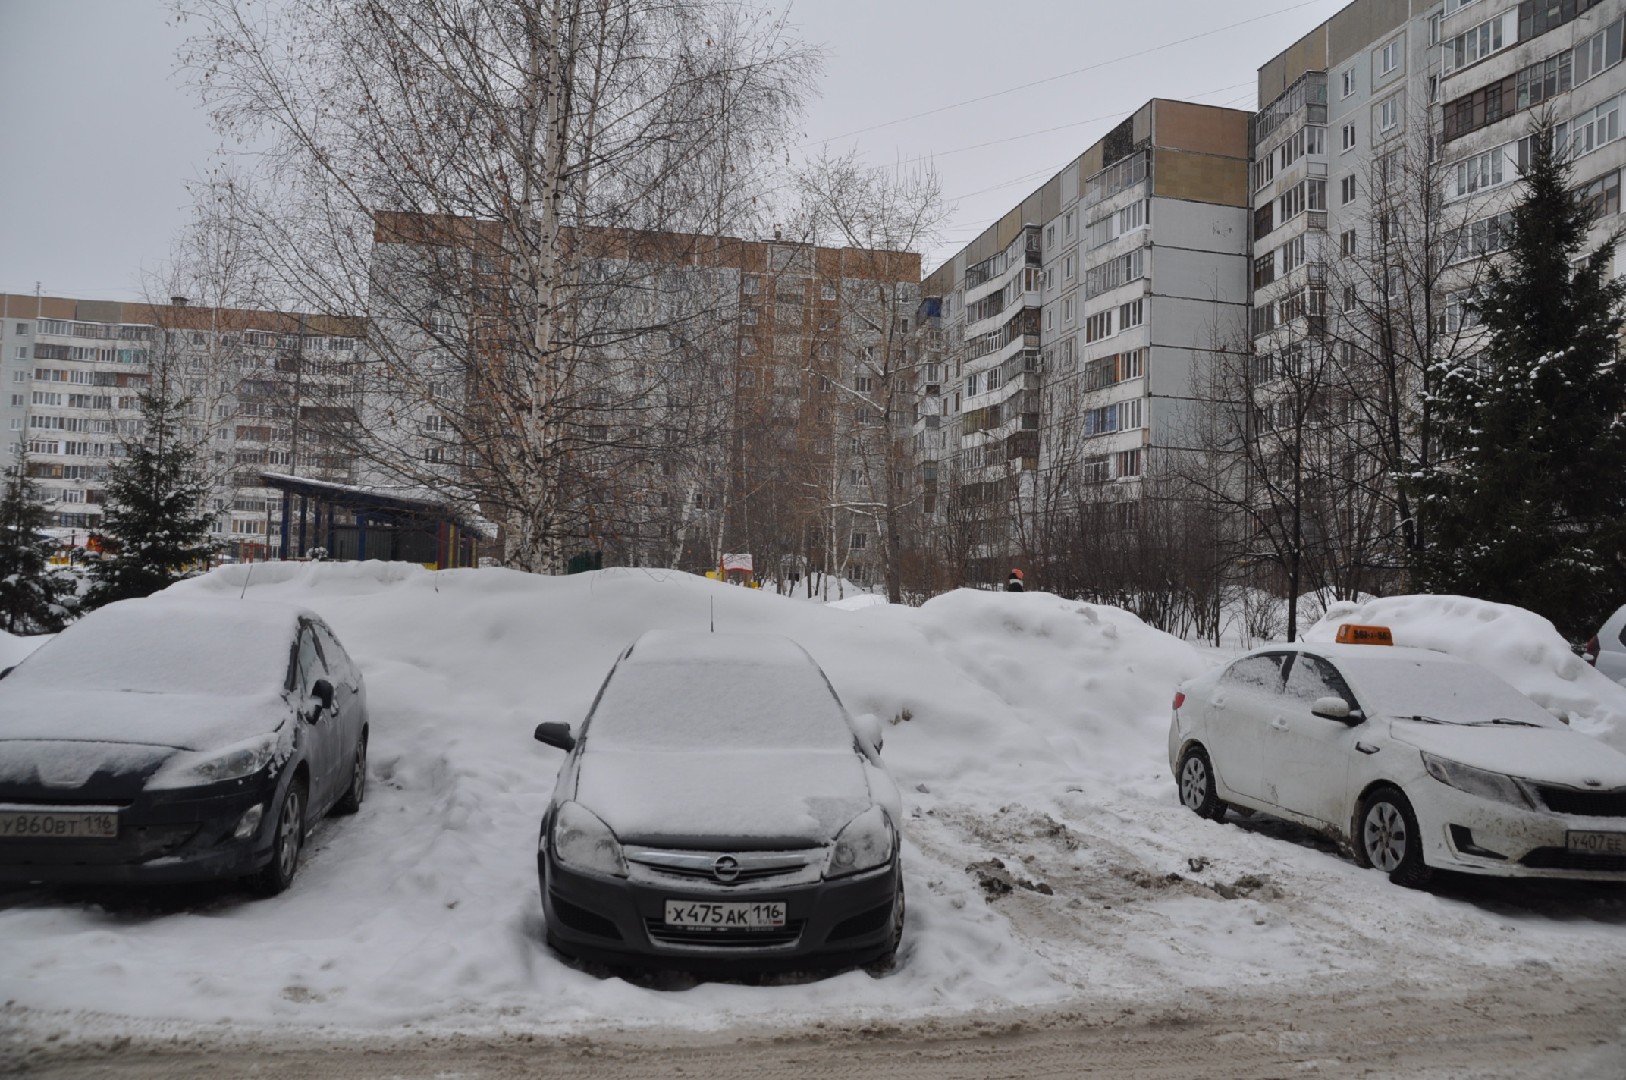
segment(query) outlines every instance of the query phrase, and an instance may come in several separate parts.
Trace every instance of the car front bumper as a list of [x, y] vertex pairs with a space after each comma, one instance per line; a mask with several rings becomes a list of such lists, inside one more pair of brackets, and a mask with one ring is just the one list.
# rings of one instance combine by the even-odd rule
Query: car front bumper
[[[894, 904], [902, 884], [898, 855], [885, 867], [844, 878], [779, 886], [768, 880], [735, 887], [708, 887], [680, 881], [668, 885], [589, 874], [559, 864], [548, 851], [538, 851], [538, 867], [544, 911], [551, 942], [563, 952], [585, 959], [624, 964], [706, 970], [769, 970], [861, 964], [885, 956], [891, 949]], [[785, 902], [786, 928], [773, 930], [685, 931], [665, 927], [665, 903], [669, 900], [689, 902]]]
[[1626, 818], [1570, 815], [1531, 809], [1474, 795], [1424, 777], [1415, 783], [1411, 796], [1424, 840], [1424, 861], [1431, 866], [1460, 872], [1503, 877], [1536, 877], [1626, 882], [1626, 855], [1586, 853], [1568, 850], [1569, 833], [1580, 832], [1626, 835]]
[[[230, 878], [250, 874], [265, 865], [270, 858], [272, 827], [271, 793], [241, 789], [225, 793], [202, 795], [181, 791], [144, 795], [118, 809], [118, 837], [111, 839], [36, 839], [0, 841], [0, 883], [166, 883]], [[249, 836], [240, 840], [233, 835], [244, 814], [257, 805], [264, 808], [258, 825]], [[71, 805], [31, 805], [39, 810], [72, 810]]]

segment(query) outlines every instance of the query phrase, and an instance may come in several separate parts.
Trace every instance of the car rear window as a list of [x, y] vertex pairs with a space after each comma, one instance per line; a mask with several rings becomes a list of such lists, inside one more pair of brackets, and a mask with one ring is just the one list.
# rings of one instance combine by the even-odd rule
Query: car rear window
[[1413, 659], [1349, 657], [1339, 660], [1339, 665], [1354, 684], [1365, 712], [1407, 717], [1418, 716], [1449, 723], [1481, 723], [1500, 718], [1546, 726], [1562, 726], [1548, 712], [1489, 671], [1472, 664], [1445, 658]]
[[584, 732], [593, 749], [648, 750], [759, 749], [851, 749], [854, 739], [842, 708], [822, 674], [811, 664], [644, 663], [623, 664], [610, 678]]

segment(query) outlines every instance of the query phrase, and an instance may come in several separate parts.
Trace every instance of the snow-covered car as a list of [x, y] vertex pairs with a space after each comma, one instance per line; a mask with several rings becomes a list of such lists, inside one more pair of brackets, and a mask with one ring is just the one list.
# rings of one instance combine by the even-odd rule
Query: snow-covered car
[[[1298, 643], [1257, 648], [1213, 673], [1183, 683], [1174, 699], [1168, 751], [1181, 800], [1191, 810], [1218, 821], [1229, 806], [1300, 822], [1348, 843], [1358, 864], [1381, 868], [1399, 885], [1421, 885], [1435, 868], [1497, 876], [1541, 876], [1626, 881], [1626, 755], [1565, 725], [1496, 676], [1465, 661], [1432, 651], [1381, 644]], [[1355, 640], [1384, 637], [1349, 626]]]
[[538, 725], [536, 740], [567, 751], [542, 822], [537, 858], [548, 943], [562, 954], [603, 961], [686, 968], [762, 968], [885, 963], [901, 940], [905, 905], [900, 863], [900, 794], [881, 762], [878, 724], [855, 724], [817, 663], [796, 642], [772, 635], [696, 634], [650, 631], [619, 655], [577, 734], [562, 722]]
[[1586, 657], [1601, 673], [1618, 682], [1626, 683], [1626, 604], [1615, 611], [1598, 632], [1587, 644], [1585, 650]]
[[162, 597], [118, 602], [91, 613], [0, 676], [0, 880], [15, 882], [162, 882], [255, 876], [265, 893], [282, 892], [295, 876], [306, 830], [321, 814], [358, 810], [366, 788], [368, 719], [362, 674], [321, 618], [299, 607], [255, 601], [185, 601]]

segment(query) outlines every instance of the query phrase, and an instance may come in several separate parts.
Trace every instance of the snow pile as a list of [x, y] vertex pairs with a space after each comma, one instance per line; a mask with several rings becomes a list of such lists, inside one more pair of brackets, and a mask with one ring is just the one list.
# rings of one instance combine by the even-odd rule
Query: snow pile
[[1565, 715], [1574, 727], [1626, 751], [1626, 688], [1598, 672], [1576, 654], [1548, 620], [1521, 608], [1459, 596], [1407, 595], [1331, 605], [1325, 617], [1304, 635], [1307, 641], [1332, 641], [1340, 623], [1388, 625], [1396, 645], [1426, 648], [1457, 656], [1490, 671], [1553, 713]]
[[[1626, 923], [1526, 917], [1394, 888], [1382, 877], [1265, 821], [1223, 825], [1197, 818], [1178, 803], [1165, 754], [1173, 689], [1221, 660], [1152, 629], [1124, 611], [1042, 595], [960, 590], [916, 607], [812, 604], [677, 573], [619, 569], [552, 579], [493, 569], [430, 572], [397, 563], [233, 565], [176, 586], [167, 595], [231, 607], [259, 598], [296, 603], [322, 615], [364, 671], [372, 713], [371, 786], [361, 813], [318, 826], [293, 889], [265, 902], [231, 886], [170, 902], [112, 890], [106, 897], [37, 889], [0, 890], [0, 977], [11, 1020], [38, 1032], [163, 1031], [168, 1024], [341, 1031], [394, 1029], [564, 1031], [910, 1018], [1081, 999], [1114, 1006], [1166, 1000], [1187, 988], [1322, 984], [1392, 986], [1398, 979], [1452, 986], [1472, 966], [1626, 969]], [[649, 629], [705, 636], [714, 623], [718, 632], [789, 636], [818, 660], [849, 711], [877, 719], [903, 800], [908, 921], [898, 968], [879, 979], [861, 971], [758, 985], [673, 979], [631, 981], [565, 963], [544, 946], [535, 862], [538, 823], [564, 754], [531, 738], [537, 722], [580, 723], [618, 653]]]
[[50, 640], [51, 635], [28, 636], [16, 636], [0, 630], [0, 670], [13, 666], [41, 645]]

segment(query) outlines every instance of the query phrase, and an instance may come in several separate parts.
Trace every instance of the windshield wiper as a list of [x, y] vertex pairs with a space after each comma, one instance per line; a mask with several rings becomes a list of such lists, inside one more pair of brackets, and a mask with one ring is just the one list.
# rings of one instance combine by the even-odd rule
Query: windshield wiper
[[1502, 717], [1486, 720], [1470, 722], [1470, 726], [1487, 726], [1491, 725], [1498, 726], [1540, 727], [1541, 725], [1528, 721]]
[[1404, 718], [1417, 722], [1435, 724], [1442, 724], [1446, 722], [1436, 718], [1419, 714], [1414, 714]]

